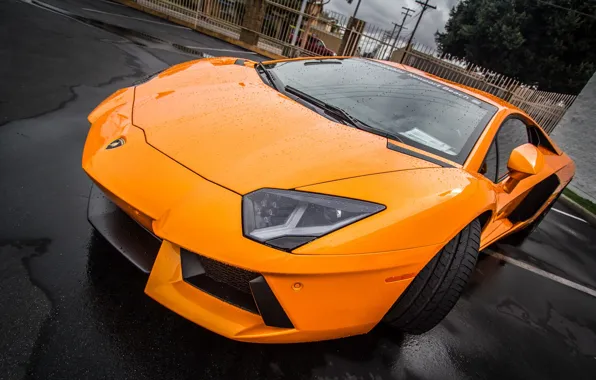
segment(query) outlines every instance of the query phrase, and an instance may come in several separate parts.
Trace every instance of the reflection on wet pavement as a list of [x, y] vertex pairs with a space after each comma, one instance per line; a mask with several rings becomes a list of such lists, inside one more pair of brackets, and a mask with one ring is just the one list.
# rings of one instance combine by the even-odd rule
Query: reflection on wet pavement
[[140, 46], [155, 49], [159, 49], [179, 53], [183, 53], [197, 56], [197, 58], [207, 58], [213, 56], [191, 47], [189, 47], [176, 43], [167, 41], [151, 35], [128, 28], [95, 19], [89, 18], [83, 16], [49, 4], [38, 0], [21, 0], [21, 1], [53, 11], [86, 24], [102, 29], [106, 31], [120, 36]]

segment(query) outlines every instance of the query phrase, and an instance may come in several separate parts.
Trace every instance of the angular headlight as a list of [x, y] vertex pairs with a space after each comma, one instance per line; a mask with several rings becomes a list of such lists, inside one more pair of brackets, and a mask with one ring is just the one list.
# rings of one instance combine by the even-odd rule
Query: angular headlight
[[243, 197], [243, 228], [245, 236], [260, 242], [285, 250], [291, 250], [312, 240], [371, 215], [383, 210], [385, 206], [373, 203], [357, 200], [307, 192], [270, 189], [260, 189]]

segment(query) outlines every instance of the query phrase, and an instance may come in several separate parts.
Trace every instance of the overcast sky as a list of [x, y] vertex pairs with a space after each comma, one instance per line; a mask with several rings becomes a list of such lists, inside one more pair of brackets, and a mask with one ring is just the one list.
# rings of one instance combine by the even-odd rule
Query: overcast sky
[[[401, 36], [409, 36], [415, 25], [417, 17], [421, 7], [415, 0], [361, 0], [361, 4], [358, 12], [357, 17], [369, 23], [373, 23], [390, 31], [393, 27], [392, 22], [400, 23], [403, 17], [401, 7], [404, 6], [415, 10], [415, 17], [409, 17], [405, 24], [408, 29], [403, 31]], [[430, 47], [436, 47], [434, 39], [434, 33], [438, 30], [443, 32], [445, 23], [448, 19], [450, 9], [457, 4], [460, 0], [430, 0], [429, 4], [437, 6], [437, 10], [429, 9], [425, 12], [415, 36], [415, 41], [422, 43]], [[331, 0], [329, 4], [326, 4], [324, 9], [335, 11], [348, 16], [352, 16], [358, 0], [353, 0], [352, 4], [348, 4], [346, 0]]]

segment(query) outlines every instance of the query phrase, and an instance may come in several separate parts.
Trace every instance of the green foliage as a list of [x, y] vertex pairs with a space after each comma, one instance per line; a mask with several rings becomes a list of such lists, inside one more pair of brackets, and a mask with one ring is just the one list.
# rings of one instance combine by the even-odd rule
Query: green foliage
[[[436, 40], [442, 52], [456, 56], [503, 74], [516, 78], [528, 84], [538, 84], [542, 90], [566, 93], [579, 93], [596, 69], [596, 1], [572, 0], [463, 0], [452, 9], [444, 33], [436, 33]], [[545, 1], [595, 16], [592, 18], [547, 5]]]
[[562, 193], [578, 204], [591, 213], [595, 215], [596, 215], [596, 204], [580, 196], [574, 192], [566, 188]]

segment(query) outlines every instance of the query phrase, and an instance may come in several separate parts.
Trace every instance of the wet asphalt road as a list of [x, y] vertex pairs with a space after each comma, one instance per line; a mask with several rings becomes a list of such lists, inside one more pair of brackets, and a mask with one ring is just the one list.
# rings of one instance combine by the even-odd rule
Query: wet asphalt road
[[[141, 77], [172, 64], [195, 58], [200, 53], [262, 59], [254, 54], [122, 6], [103, 1], [45, 0], [49, 4], [84, 18], [73, 18], [17, 0], [0, 1], [0, 307], [0, 379], [138, 379], [159, 378], [228, 379], [281, 378], [371, 379], [592, 379], [596, 377], [596, 298], [535, 273], [483, 254], [469, 288], [446, 320], [430, 332], [420, 336], [401, 335], [380, 326], [365, 336], [318, 343], [290, 345], [254, 345], [227, 340], [187, 321], [157, 304], [142, 293], [146, 278], [94, 233], [86, 220], [86, 205], [90, 182], [80, 167], [80, 158], [88, 127], [86, 116], [105, 96]], [[596, 289], [596, 228], [559, 212], [551, 211], [539, 229], [522, 246], [497, 245], [493, 250], [579, 284]], [[554, 208], [572, 214], [562, 204]]]

